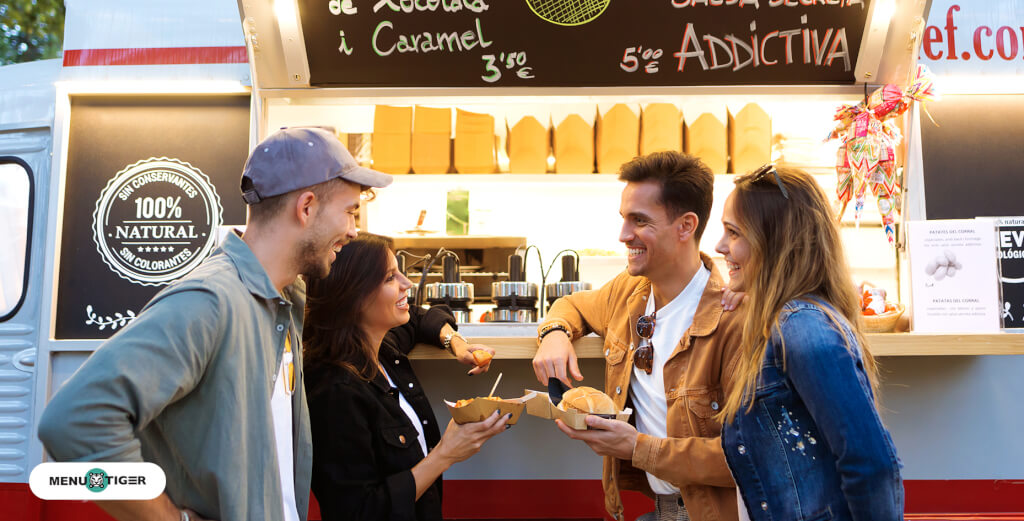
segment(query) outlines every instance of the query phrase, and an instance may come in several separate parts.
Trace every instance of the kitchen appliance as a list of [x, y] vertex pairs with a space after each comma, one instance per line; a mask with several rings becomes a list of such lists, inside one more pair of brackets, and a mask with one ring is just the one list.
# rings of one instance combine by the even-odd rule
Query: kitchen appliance
[[472, 284], [462, 282], [459, 270], [459, 259], [453, 252], [445, 252], [442, 261], [442, 282], [431, 283], [426, 285], [426, 299], [431, 306], [443, 304], [449, 307], [458, 323], [469, 323], [471, 315], [469, 305], [474, 297], [474, 288]]
[[490, 322], [521, 323], [537, 322], [538, 285], [534, 283], [526, 282], [525, 277], [524, 258], [518, 254], [508, 256], [508, 280], [491, 283], [491, 299], [497, 306], [485, 315], [485, 321]]
[[580, 291], [592, 289], [591, 283], [585, 282], [579, 280], [579, 257], [573, 250], [573, 255], [565, 255], [561, 256], [562, 274], [561, 281], [546, 284], [545, 289], [545, 298], [549, 307], [559, 298]]

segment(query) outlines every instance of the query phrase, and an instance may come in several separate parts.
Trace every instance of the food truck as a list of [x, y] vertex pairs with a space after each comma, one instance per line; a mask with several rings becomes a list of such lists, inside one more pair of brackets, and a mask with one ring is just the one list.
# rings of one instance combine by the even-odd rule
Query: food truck
[[[34, 429], [50, 396], [101, 343], [130, 322], [153, 295], [203, 262], [229, 230], [246, 223], [237, 180], [250, 147], [280, 126], [330, 126], [360, 162], [396, 176], [360, 214], [361, 229], [393, 237], [408, 257], [421, 302], [458, 303], [461, 333], [498, 351], [488, 378], [467, 379], [442, 351], [418, 347], [411, 356], [440, 419], [449, 416], [444, 401], [483, 395], [502, 372], [498, 394], [511, 398], [538, 386], [530, 362], [536, 349], [536, 325], [550, 297], [606, 282], [623, 269], [617, 166], [640, 153], [669, 148], [697, 154], [716, 172], [715, 205], [701, 247], [710, 254], [722, 232], [719, 215], [734, 176], [769, 161], [803, 167], [835, 193], [837, 141], [825, 142], [838, 106], [859, 103], [885, 84], [907, 86], [920, 62], [931, 66], [945, 98], [913, 108], [895, 121], [904, 137], [897, 148], [901, 211], [893, 224], [872, 200], [843, 216], [841, 227], [855, 277], [888, 290], [889, 299], [914, 315], [912, 221], [1021, 215], [1012, 174], [1024, 115], [1017, 61], [1024, 52], [1024, 8], [1017, 2], [970, 3], [947, 0], [689, 0], [560, 2], [531, 0], [269, 0], [68, 2], [63, 58], [0, 68], [0, 213], [7, 246], [0, 259], [0, 506], [10, 520], [107, 519], [93, 504], [77, 501], [40, 501], [28, 490], [29, 473], [47, 457]], [[902, 459], [908, 519], [1024, 517], [1024, 417], [1017, 398], [1024, 390], [1024, 339], [993, 323], [951, 332], [922, 330], [911, 315], [910, 333], [872, 332], [867, 338], [883, 369], [882, 413]], [[444, 516], [455, 519], [595, 519], [604, 517], [600, 458], [544, 420], [527, 418], [445, 475]], [[590, 335], [575, 343], [587, 384], [600, 387], [605, 364], [601, 339]], [[420, 256], [442, 257], [441, 248], [459, 258], [453, 274], [413, 264]], [[653, 509], [649, 498], [625, 492], [627, 519]], [[520, 277], [511, 276], [509, 256], [525, 253]], [[436, 284], [462, 284], [464, 290], [446, 295]], [[568, 249], [567, 274], [555, 267]]]

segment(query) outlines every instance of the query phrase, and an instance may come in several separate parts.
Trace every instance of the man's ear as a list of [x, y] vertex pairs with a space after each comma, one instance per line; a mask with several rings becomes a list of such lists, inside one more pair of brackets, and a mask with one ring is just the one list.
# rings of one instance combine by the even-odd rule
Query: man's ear
[[676, 219], [675, 223], [678, 238], [681, 242], [695, 238], [699, 222], [699, 217], [693, 212], [687, 212]]
[[302, 191], [293, 203], [293, 211], [296, 218], [303, 227], [308, 225], [317, 208], [318, 200], [312, 191]]

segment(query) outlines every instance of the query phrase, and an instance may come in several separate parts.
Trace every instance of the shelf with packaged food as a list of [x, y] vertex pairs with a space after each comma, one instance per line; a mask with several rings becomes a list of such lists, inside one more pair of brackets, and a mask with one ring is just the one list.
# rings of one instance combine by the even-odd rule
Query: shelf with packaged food
[[[658, 136], [663, 132], [644, 132], [647, 111], [653, 106], [674, 106], [680, 112], [671, 118], [672, 144], [688, 151], [697, 130], [717, 136], [717, 146], [703, 145], [713, 159], [701, 155], [709, 165], [717, 158], [713, 205], [699, 248], [713, 257], [716, 244], [723, 233], [721, 210], [737, 176], [728, 170], [752, 168], [747, 163], [735, 161], [737, 136], [758, 135], [765, 146], [764, 156], [782, 165], [798, 167], [814, 175], [822, 189], [834, 200], [837, 181], [835, 166], [837, 142], [821, 140], [833, 126], [836, 107], [860, 100], [864, 89], [845, 86], [801, 88], [732, 88], [556, 89], [483, 91], [456, 89], [313, 89], [309, 92], [263, 91], [265, 128], [309, 124], [333, 126], [362, 164], [395, 173], [393, 185], [378, 191], [376, 199], [366, 205], [361, 229], [405, 240], [429, 229], [433, 241], [450, 248], [463, 239], [446, 233], [458, 214], [464, 236], [525, 237], [526, 244], [538, 247], [526, 264], [526, 281], [542, 285], [542, 272], [564, 249], [598, 252], [602, 267], [627, 253], [618, 238], [622, 223], [619, 211], [623, 183], [614, 172], [619, 164], [644, 149], [645, 136]], [[876, 206], [869, 199], [859, 219], [849, 209], [841, 223], [847, 259], [857, 282], [868, 281], [893, 293], [900, 301], [897, 251], [887, 243]], [[483, 164], [495, 173], [459, 173], [459, 113], [485, 117], [488, 137], [469, 141], [487, 150]], [[558, 173], [558, 123], [574, 116], [585, 120], [585, 143], [593, 146], [588, 159]], [[539, 122], [541, 137], [529, 169], [515, 172], [515, 128], [529, 116]], [[602, 165], [601, 144], [622, 144], [617, 139], [602, 139], [602, 128], [629, 128], [630, 154]], [[622, 268], [591, 270], [591, 258], [581, 260], [580, 278], [598, 288]], [[767, 124], [743, 126], [741, 114], [754, 104], [767, 115]], [[710, 130], [697, 121], [711, 115], [721, 124]], [[468, 202], [451, 215], [452, 194]], [[441, 128], [422, 128], [418, 122], [421, 108], [425, 119]], [[391, 162], [378, 164], [374, 149]], [[633, 118], [624, 116], [623, 104], [633, 110]], [[398, 108], [401, 117], [383, 117]], [[618, 119], [605, 117], [616, 109]], [[417, 142], [416, 135], [431, 137]]]

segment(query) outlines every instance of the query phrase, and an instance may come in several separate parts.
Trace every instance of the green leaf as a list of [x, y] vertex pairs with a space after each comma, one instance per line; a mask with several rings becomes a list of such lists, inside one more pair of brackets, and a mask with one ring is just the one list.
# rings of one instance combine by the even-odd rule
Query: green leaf
[[62, 0], [5, 0], [0, 6], [0, 65], [61, 57], [64, 28], [65, 7]]

